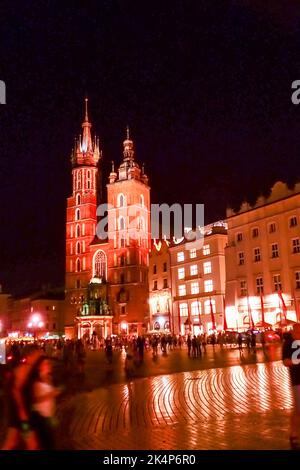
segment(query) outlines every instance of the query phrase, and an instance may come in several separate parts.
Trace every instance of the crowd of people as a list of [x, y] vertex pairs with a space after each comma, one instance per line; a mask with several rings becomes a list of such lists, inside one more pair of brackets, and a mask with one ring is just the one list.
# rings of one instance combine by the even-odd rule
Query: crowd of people
[[[229, 334], [224, 332], [208, 335], [204, 334], [192, 335], [152, 334], [140, 336], [110, 336], [95, 343], [94, 337], [74, 340], [38, 340], [33, 342], [19, 341], [8, 341], [6, 345], [7, 364], [5, 370], [2, 386], [6, 411], [7, 433], [1, 449], [55, 449], [55, 428], [57, 424], [55, 417], [56, 400], [63, 391], [63, 387], [54, 385], [53, 372], [53, 365], [55, 361], [63, 366], [64, 373], [68, 371], [67, 377], [75, 373], [83, 379], [87, 351], [97, 348], [103, 351], [108, 365], [113, 364], [114, 354], [119, 357], [122, 352], [125, 356], [125, 370], [128, 376], [133, 376], [137, 367], [143, 363], [145, 353], [151, 355], [154, 361], [159, 355], [166, 356], [173, 351], [183, 349], [185, 354], [191, 359], [200, 358], [206, 354], [208, 345], [212, 348], [237, 348], [241, 353], [245, 347], [250, 351], [256, 352], [258, 335], [252, 331], [235, 334]], [[295, 367], [290, 358], [293, 352], [291, 344], [293, 339], [300, 340], [300, 325], [295, 325], [295, 332], [277, 336], [279, 340], [284, 339], [283, 356], [284, 364], [290, 369], [295, 405], [291, 426], [291, 445], [300, 449], [300, 441], [295, 430], [299, 428], [300, 404], [300, 366]], [[266, 333], [261, 332], [258, 339], [263, 350], [266, 346]]]

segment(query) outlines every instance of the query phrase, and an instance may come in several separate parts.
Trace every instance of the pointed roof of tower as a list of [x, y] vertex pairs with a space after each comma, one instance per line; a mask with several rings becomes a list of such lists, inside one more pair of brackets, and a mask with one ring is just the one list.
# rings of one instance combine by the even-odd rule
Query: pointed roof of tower
[[92, 147], [91, 127], [91, 123], [89, 122], [88, 113], [88, 99], [86, 96], [85, 101], [85, 116], [84, 120], [82, 124], [83, 133], [81, 145], [82, 147], [82, 151], [85, 153], [92, 150], [93, 145]]
[[142, 172], [140, 167], [138, 163], [135, 159], [134, 145], [133, 141], [130, 137], [130, 132], [128, 125], [126, 128], [126, 137], [123, 143], [123, 159], [116, 173], [114, 168], [110, 174], [109, 180], [111, 184], [119, 181], [133, 179], [138, 180], [146, 184], [148, 183], [148, 179], [146, 175]]
[[128, 161], [129, 160], [134, 160], [134, 146], [133, 142], [130, 138], [130, 132], [129, 127], [127, 124], [126, 131], [126, 138], [123, 142], [123, 159]]
[[80, 134], [78, 139], [75, 140], [75, 148], [72, 154], [72, 162], [74, 166], [79, 165], [91, 165], [96, 166], [101, 156], [101, 152], [99, 148], [99, 139], [95, 137], [92, 141], [91, 129], [92, 125], [89, 120], [88, 109], [88, 99], [86, 96], [84, 106], [84, 120], [82, 124], [82, 135]]

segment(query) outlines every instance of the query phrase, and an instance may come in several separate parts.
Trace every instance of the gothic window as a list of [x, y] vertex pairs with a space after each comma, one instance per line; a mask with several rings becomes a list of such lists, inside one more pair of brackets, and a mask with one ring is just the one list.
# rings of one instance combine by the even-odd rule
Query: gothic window
[[75, 220], [80, 220], [80, 209], [76, 209], [75, 214]]
[[80, 227], [78, 224], [76, 227], [76, 236], [77, 238], [80, 237]]
[[81, 188], [81, 174], [80, 170], [77, 174], [77, 190], [80, 190]]
[[138, 228], [142, 231], [146, 230], [145, 229], [145, 222], [143, 217], [140, 217], [139, 220], [138, 224]]
[[76, 247], [76, 254], [80, 254], [80, 244], [81, 243], [77, 242]]
[[117, 206], [119, 207], [123, 207], [125, 204], [125, 198], [123, 194], [122, 193], [118, 195], [117, 200]]
[[80, 259], [77, 259], [76, 264], [76, 271], [79, 272], [80, 272], [81, 268], [81, 266]]
[[106, 271], [107, 263], [106, 254], [101, 250], [99, 250], [95, 253], [94, 258], [94, 277], [102, 278], [106, 279]]
[[80, 205], [81, 201], [81, 199], [80, 194], [77, 194], [76, 199], [76, 205]]
[[120, 215], [118, 224], [119, 226], [119, 230], [124, 230], [125, 228], [125, 221], [123, 216], [121, 216]]

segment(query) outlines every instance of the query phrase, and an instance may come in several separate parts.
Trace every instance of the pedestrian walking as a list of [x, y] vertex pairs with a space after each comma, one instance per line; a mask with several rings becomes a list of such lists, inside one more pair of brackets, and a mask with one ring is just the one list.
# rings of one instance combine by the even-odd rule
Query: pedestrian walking
[[110, 365], [112, 363], [113, 357], [113, 352], [112, 341], [110, 337], [107, 337], [105, 341], [105, 350], [107, 361]]
[[202, 356], [201, 345], [201, 337], [198, 333], [196, 340], [197, 354], [198, 357], [201, 357]]
[[256, 353], [256, 335], [253, 331], [251, 335], [251, 348], [254, 353]]
[[79, 339], [76, 341], [75, 348], [75, 353], [77, 370], [79, 375], [83, 376], [84, 374], [84, 368], [85, 364], [86, 354], [85, 350], [84, 345], [81, 339]]
[[193, 358], [196, 358], [197, 356], [197, 340], [195, 334], [192, 339], [192, 354]]
[[243, 338], [241, 333], [239, 333], [238, 336], [237, 341], [238, 345], [238, 349], [241, 351], [242, 351], [243, 343]]
[[190, 335], [188, 335], [187, 340], [188, 355], [190, 358], [191, 354], [192, 342]]

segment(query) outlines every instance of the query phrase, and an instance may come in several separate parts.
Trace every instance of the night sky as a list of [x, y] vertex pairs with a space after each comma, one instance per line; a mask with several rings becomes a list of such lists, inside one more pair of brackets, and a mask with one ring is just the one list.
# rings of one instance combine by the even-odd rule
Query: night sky
[[15, 293], [37, 288], [42, 284], [63, 285], [64, 267], [65, 203], [71, 189], [70, 153], [83, 118], [83, 100], [86, 93], [89, 98], [90, 114], [94, 130], [100, 137], [104, 159], [105, 182], [111, 160], [120, 161], [126, 125], [130, 124], [139, 162], [145, 162], [151, 185], [152, 202], [205, 203], [205, 223], [225, 217], [226, 205], [237, 206], [245, 198], [252, 201], [279, 179], [292, 183], [300, 178], [300, 107], [291, 103], [291, 82], [300, 78], [300, 7], [297, 1], [253, 1], [192, 0], [65, 2], [66, 1], [2, 1], [0, 8], [0, 79], [5, 81], [7, 89], [7, 104], [0, 107], [0, 281], [5, 289]]

